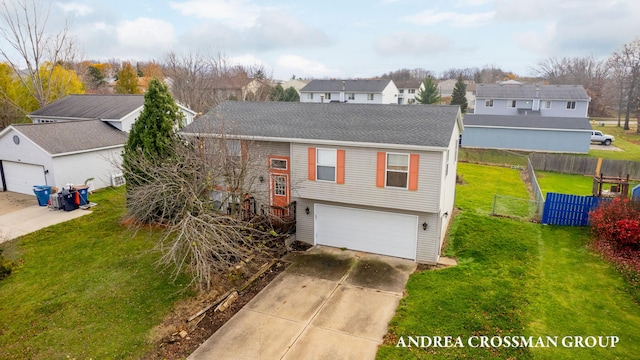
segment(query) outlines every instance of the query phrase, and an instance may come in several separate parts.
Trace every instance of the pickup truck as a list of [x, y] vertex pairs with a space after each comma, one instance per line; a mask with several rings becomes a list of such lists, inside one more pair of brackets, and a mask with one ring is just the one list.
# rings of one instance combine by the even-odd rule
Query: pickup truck
[[604, 145], [610, 145], [615, 139], [613, 136], [604, 134], [600, 131], [592, 131], [591, 138], [591, 142], [596, 142], [600, 143]]

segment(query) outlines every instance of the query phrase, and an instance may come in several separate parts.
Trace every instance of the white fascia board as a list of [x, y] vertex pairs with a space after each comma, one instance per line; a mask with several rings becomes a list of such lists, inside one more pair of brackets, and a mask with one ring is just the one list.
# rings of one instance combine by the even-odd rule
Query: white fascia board
[[12, 130], [23, 136], [26, 139], [33, 144], [39, 149], [45, 153], [51, 156], [51, 155], [48, 151], [41, 147], [41, 146], [26, 135], [24, 133], [20, 132], [18, 128], [14, 127], [10, 125], [1, 132], [0, 133], [0, 137], [2, 137], [11, 130]]
[[[376, 148], [407, 150], [433, 151], [440, 152], [445, 151], [449, 148], [447, 147], [426, 146], [403, 144], [375, 143], [367, 142], [340, 141], [332, 140], [311, 139], [293, 138], [280, 138], [260, 136], [227, 135], [227, 138], [232, 139], [254, 141], [277, 142], [295, 143], [314, 144], [332, 146], [346, 146], [353, 147]], [[189, 136], [221, 138], [220, 134], [200, 133], [180, 133], [183, 135]]]
[[59, 153], [51, 155], [53, 157], [67, 156], [70, 155], [79, 154], [97, 151], [113, 149], [122, 148], [124, 148], [124, 144], [120, 144], [122, 145], [115, 145], [97, 148], [88, 149], [76, 151], [61, 153]]
[[549, 131], [554, 131], [577, 132], [590, 132], [593, 130], [577, 129], [569, 129], [547, 128], [542, 128], [522, 127], [518, 127], [498, 126], [476, 125], [465, 125], [465, 128], [481, 128], [504, 129], [509, 129], [526, 130]]

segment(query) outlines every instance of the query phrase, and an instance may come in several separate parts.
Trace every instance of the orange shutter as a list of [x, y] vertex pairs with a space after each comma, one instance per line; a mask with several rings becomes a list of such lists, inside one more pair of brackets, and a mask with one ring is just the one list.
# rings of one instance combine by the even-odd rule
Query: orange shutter
[[384, 152], [378, 152], [377, 155], [377, 163], [376, 182], [376, 186], [379, 187], [384, 187], [385, 185], [386, 160], [386, 153]]
[[312, 147], [308, 148], [308, 179], [312, 181], [316, 181], [316, 148], [310, 148]]
[[419, 154], [411, 154], [410, 157], [409, 179], [408, 188], [410, 190], [417, 190], [418, 188], [418, 184]]
[[339, 184], [344, 184], [345, 168], [345, 150], [337, 150], [337, 171], [336, 182]]

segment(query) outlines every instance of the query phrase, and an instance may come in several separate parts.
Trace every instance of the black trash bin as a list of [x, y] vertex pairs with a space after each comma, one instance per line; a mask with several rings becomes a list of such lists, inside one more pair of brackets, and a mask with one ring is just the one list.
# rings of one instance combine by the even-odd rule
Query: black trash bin
[[72, 211], [78, 209], [78, 206], [76, 202], [76, 190], [70, 189], [72, 190], [64, 189], [61, 193], [61, 194], [63, 201], [63, 207], [64, 211]]

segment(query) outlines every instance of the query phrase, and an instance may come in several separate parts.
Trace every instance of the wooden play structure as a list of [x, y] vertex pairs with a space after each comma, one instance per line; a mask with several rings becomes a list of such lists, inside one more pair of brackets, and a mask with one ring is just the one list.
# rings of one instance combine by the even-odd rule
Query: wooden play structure
[[599, 176], [594, 176], [593, 183], [593, 196], [600, 197], [606, 197], [613, 198], [615, 197], [628, 198], [629, 194], [629, 174], [627, 174], [626, 178], [618, 177], [614, 177], [604, 176], [601, 172]]

